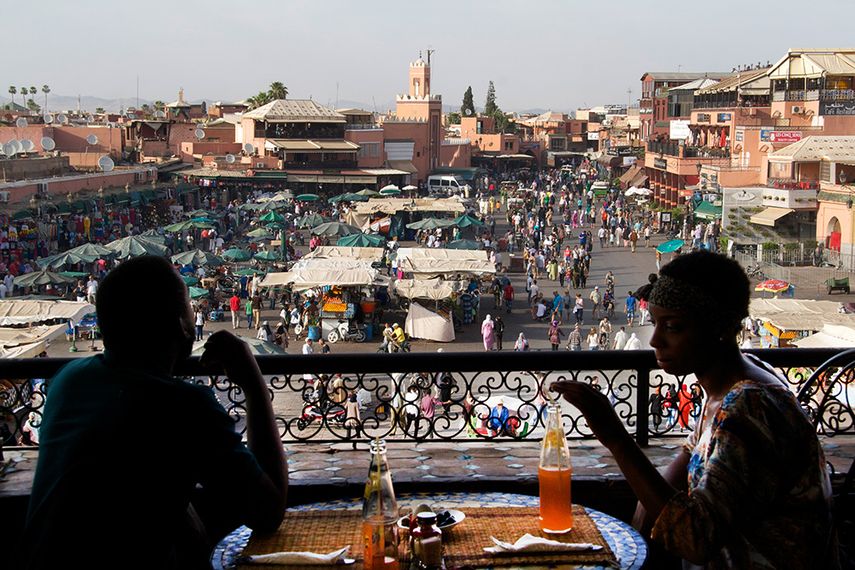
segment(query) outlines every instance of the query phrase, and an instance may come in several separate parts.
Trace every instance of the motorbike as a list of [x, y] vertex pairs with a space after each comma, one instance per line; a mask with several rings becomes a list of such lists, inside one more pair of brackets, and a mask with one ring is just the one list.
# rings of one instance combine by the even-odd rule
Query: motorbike
[[348, 321], [340, 321], [336, 327], [327, 334], [327, 339], [332, 345], [340, 340], [348, 341], [352, 340], [360, 343], [366, 341], [366, 334], [363, 328], [362, 328], [357, 325], [353, 325]]
[[326, 421], [327, 425], [338, 424], [343, 424], [346, 417], [346, 410], [340, 405], [325, 401], [326, 402], [307, 403], [304, 407], [300, 416], [297, 420], [297, 425], [298, 429], [303, 430], [309, 425], [316, 421], [322, 422]]

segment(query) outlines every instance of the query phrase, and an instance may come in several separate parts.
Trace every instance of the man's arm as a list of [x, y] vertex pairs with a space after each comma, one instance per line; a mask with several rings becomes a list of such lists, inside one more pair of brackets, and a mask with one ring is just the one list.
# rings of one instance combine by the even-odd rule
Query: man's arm
[[287, 462], [279, 433], [275, 422], [274, 415], [266, 384], [248, 345], [228, 331], [220, 331], [211, 335], [206, 344], [202, 360], [204, 364], [222, 366], [228, 378], [244, 391], [246, 399], [246, 418], [248, 446], [263, 471], [263, 475], [256, 486], [250, 489], [247, 524], [258, 531], [273, 530], [282, 522], [287, 501], [288, 477]]

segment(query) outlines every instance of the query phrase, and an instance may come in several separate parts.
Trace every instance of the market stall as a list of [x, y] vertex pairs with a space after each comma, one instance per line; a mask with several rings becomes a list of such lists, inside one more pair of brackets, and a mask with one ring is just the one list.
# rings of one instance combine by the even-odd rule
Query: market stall
[[408, 336], [412, 338], [426, 339], [441, 342], [451, 342], [455, 340], [455, 335], [453, 323], [450, 313], [442, 313], [434, 312], [418, 303], [417, 301], [410, 304], [405, 323], [405, 331]]
[[29, 325], [63, 322], [70, 320], [77, 322], [85, 315], [95, 311], [95, 306], [86, 302], [56, 300], [15, 299], [0, 299], [0, 326]]
[[843, 313], [841, 304], [833, 301], [782, 299], [752, 299], [749, 309], [749, 317], [762, 323], [759, 329], [762, 347], [788, 347], [794, 345], [795, 341], [809, 336], [821, 330], [827, 325], [855, 326], [855, 315]]

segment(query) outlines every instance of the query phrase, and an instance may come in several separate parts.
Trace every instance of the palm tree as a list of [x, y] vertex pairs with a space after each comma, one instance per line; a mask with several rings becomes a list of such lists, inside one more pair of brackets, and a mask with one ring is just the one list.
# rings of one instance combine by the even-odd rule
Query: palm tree
[[50, 93], [50, 87], [46, 84], [45, 83], [42, 87], [42, 91], [44, 94], [45, 102], [44, 106], [44, 110], [47, 114], [48, 111], [47, 100], [48, 93]]
[[165, 103], [164, 102], [160, 100], [156, 100], [154, 103], [154, 107], [156, 110], [160, 110], [164, 109], [165, 105]]
[[8, 91], [11, 97], [12, 103], [12, 107], [14, 110], [14, 100], [16, 93], [17, 95], [17, 90], [15, 86], [9, 86]]
[[29, 92], [29, 91], [28, 87], [20, 87], [19, 90], [22, 96], [22, 104], [26, 105], [26, 97]]
[[281, 99], [286, 99], [288, 94], [288, 88], [281, 82], [277, 81], [270, 84], [269, 92], [268, 92], [272, 100]]

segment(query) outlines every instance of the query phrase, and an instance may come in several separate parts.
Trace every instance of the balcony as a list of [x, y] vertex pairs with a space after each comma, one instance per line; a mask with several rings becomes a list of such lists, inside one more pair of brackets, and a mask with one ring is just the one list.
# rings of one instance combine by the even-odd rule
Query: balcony
[[681, 145], [675, 142], [659, 142], [651, 141], [647, 143], [647, 152], [654, 153], [683, 158], [730, 158], [730, 149], [726, 147], [701, 147]]
[[820, 182], [816, 180], [799, 180], [791, 178], [769, 178], [767, 181], [767, 187], [776, 189], [799, 190], [820, 190]]
[[284, 169], [289, 170], [353, 170], [358, 168], [356, 160], [321, 161], [303, 161], [287, 160], [284, 164]]
[[829, 102], [844, 101], [846, 102], [851, 101], [855, 101], [855, 90], [850, 89], [846, 90], [834, 90], [824, 89], [820, 91], [820, 101]]

